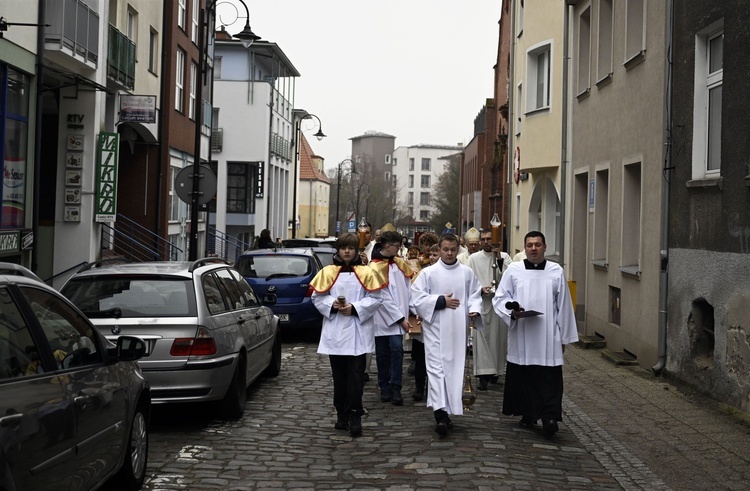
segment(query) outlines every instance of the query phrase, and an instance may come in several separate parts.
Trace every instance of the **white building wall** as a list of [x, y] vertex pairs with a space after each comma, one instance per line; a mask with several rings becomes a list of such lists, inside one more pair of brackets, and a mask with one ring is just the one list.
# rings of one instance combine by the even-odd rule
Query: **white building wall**
[[[448, 162], [445, 157], [462, 151], [464, 147], [456, 146], [422, 145], [415, 146], [399, 146], [394, 150], [392, 160], [392, 172], [396, 179], [397, 206], [400, 215], [407, 215], [407, 210], [411, 207], [413, 211], [412, 215], [414, 219], [420, 221], [420, 212], [427, 211], [432, 215], [436, 211], [433, 203], [434, 189]], [[431, 205], [420, 205], [420, 196], [421, 192], [429, 192], [431, 197]], [[430, 175], [430, 188], [421, 188], [421, 179], [422, 175]], [[422, 158], [430, 158], [431, 166], [429, 171], [422, 171], [421, 166]], [[414, 192], [414, 206], [407, 205], [408, 192]], [[414, 176], [414, 188], [409, 188], [409, 175]], [[409, 171], [409, 161], [414, 158], [414, 171]]]

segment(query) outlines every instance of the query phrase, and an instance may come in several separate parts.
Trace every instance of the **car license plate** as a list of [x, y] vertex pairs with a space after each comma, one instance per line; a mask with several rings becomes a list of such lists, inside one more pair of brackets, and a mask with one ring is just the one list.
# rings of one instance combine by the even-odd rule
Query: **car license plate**
[[282, 322], [288, 322], [289, 320], [289, 314], [278, 314], [279, 320]]

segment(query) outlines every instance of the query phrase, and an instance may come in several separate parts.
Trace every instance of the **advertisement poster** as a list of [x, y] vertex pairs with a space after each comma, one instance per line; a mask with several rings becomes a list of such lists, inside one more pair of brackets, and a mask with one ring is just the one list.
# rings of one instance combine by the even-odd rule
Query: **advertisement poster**
[[25, 172], [26, 164], [25, 160], [17, 160], [7, 159], [4, 161], [3, 174], [3, 190], [2, 213], [2, 227], [24, 227], [25, 182]]

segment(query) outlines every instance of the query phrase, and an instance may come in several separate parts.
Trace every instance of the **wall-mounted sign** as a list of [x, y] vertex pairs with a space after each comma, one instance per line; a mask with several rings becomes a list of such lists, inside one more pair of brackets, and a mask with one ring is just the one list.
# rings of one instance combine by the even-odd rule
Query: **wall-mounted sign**
[[120, 95], [120, 122], [156, 123], [156, 96], [152, 95]]
[[98, 140], [97, 159], [95, 201], [95, 222], [115, 222], [116, 214], [118, 152], [119, 146], [119, 133], [101, 133]]
[[16, 231], [12, 232], [8, 232], [0, 233], [0, 254], [16, 253], [19, 251], [20, 237], [20, 232]]

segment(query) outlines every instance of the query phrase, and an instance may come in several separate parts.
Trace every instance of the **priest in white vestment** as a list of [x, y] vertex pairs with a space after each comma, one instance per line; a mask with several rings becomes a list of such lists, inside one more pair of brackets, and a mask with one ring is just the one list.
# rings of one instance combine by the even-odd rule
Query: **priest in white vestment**
[[417, 313], [422, 320], [422, 329], [428, 378], [428, 389], [427, 406], [433, 409], [436, 422], [436, 433], [445, 436], [452, 423], [448, 415], [463, 415], [462, 395], [467, 341], [468, 317], [478, 317], [481, 307], [481, 285], [472, 270], [457, 262], [458, 240], [454, 234], [444, 234], [439, 242], [441, 260], [421, 272], [412, 285], [412, 302]]
[[[503, 275], [493, 301], [494, 310], [508, 323], [508, 349], [503, 407], [503, 414], [521, 416], [520, 427], [532, 428], [541, 418], [545, 437], [550, 437], [558, 431], [558, 421], [562, 420], [563, 377], [562, 372], [564, 345], [578, 341], [576, 321], [567, 282], [562, 268], [558, 264], [545, 260], [546, 242], [542, 232], [534, 231], [528, 233], [524, 240], [526, 260], [511, 263]], [[539, 315], [527, 316], [535, 310]]]
[[499, 283], [502, 273], [512, 261], [507, 253], [493, 250], [491, 229], [481, 229], [480, 234], [480, 245], [482, 249], [469, 257], [467, 266], [473, 270], [482, 285], [482, 307], [481, 314], [483, 329], [473, 331], [473, 365], [474, 375], [479, 378], [478, 390], [486, 391], [490, 381], [497, 382], [505, 370], [507, 347], [507, 325], [494, 310], [492, 303], [496, 287]]
[[460, 264], [466, 265], [468, 262], [468, 258], [473, 254], [479, 251], [480, 247], [480, 233], [478, 229], [472, 227], [464, 234], [464, 238], [466, 243], [466, 250], [458, 253], [457, 258]]

